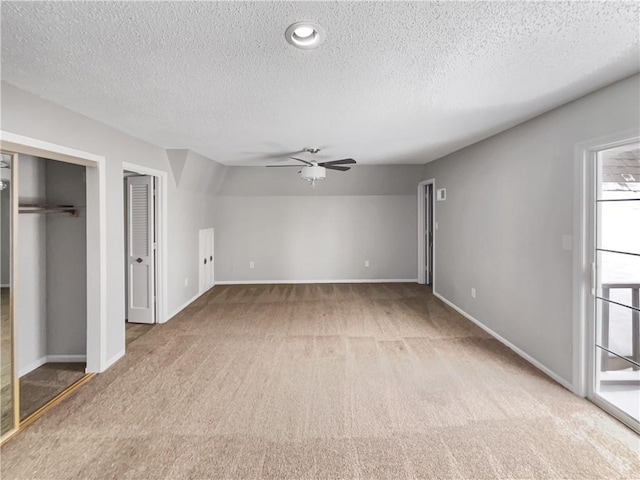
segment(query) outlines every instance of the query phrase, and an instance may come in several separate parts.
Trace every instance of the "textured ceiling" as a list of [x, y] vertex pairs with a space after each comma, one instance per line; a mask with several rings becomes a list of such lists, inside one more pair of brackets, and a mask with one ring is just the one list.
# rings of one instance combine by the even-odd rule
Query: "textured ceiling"
[[[323, 158], [355, 157], [360, 163], [424, 163], [639, 71], [638, 2], [380, 2], [281, 2], [231, 3], [197, 2], [2, 2], [2, 80], [162, 147], [193, 150], [227, 165], [256, 165], [285, 161], [278, 153], [324, 145]], [[327, 39], [318, 50], [300, 51], [286, 43], [283, 34], [289, 23], [312, 20], [327, 29]]]

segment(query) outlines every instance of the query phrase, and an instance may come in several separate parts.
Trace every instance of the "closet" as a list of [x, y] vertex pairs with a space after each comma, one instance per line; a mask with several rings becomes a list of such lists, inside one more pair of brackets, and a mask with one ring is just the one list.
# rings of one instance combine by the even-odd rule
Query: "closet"
[[36, 412], [85, 376], [87, 307], [86, 204], [85, 167], [27, 155], [3, 154], [3, 170], [11, 173], [2, 194], [2, 356], [2, 434], [7, 432]]

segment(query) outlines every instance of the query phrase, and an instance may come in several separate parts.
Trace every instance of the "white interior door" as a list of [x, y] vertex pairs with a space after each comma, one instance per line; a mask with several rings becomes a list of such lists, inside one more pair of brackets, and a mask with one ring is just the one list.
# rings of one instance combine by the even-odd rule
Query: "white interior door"
[[199, 279], [200, 293], [203, 293], [214, 285], [214, 228], [200, 230], [199, 238], [200, 268]]
[[149, 176], [134, 176], [126, 178], [128, 217], [127, 255], [128, 295], [128, 303], [127, 307], [128, 321], [134, 323], [155, 323], [155, 277], [154, 206], [153, 177]]

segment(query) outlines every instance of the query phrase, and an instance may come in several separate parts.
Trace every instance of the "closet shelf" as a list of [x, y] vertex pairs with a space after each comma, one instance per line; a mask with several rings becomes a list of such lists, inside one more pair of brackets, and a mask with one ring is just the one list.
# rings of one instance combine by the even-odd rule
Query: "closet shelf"
[[18, 213], [23, 214], [56, 213], [68, 213], [74, 217], [79, 217], [79, 209], [72, 205], [59, 205], [37, 204], [19, 204], [19, 208]]

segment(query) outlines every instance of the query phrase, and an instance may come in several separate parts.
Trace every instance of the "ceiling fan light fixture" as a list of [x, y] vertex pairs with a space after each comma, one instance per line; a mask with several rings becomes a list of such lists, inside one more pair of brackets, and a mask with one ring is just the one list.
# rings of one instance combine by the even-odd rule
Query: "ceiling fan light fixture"
[[326, 178], [326, 169], [321, 166], [314, 165], [312, 166], [306, 166], [301, 169], [300, 174], [301, 178], [311, 182], [312, 187], [315, 187], [315, 183], [317, 180], [321, 180]]
[[324, 29], [318, 25], [307, 22], [296, 22], [288, 27], [285, 33], [285, 37], [288, 43], [300, 49], [312, 49], [316, 48], [324, 41], [325, 35]]

